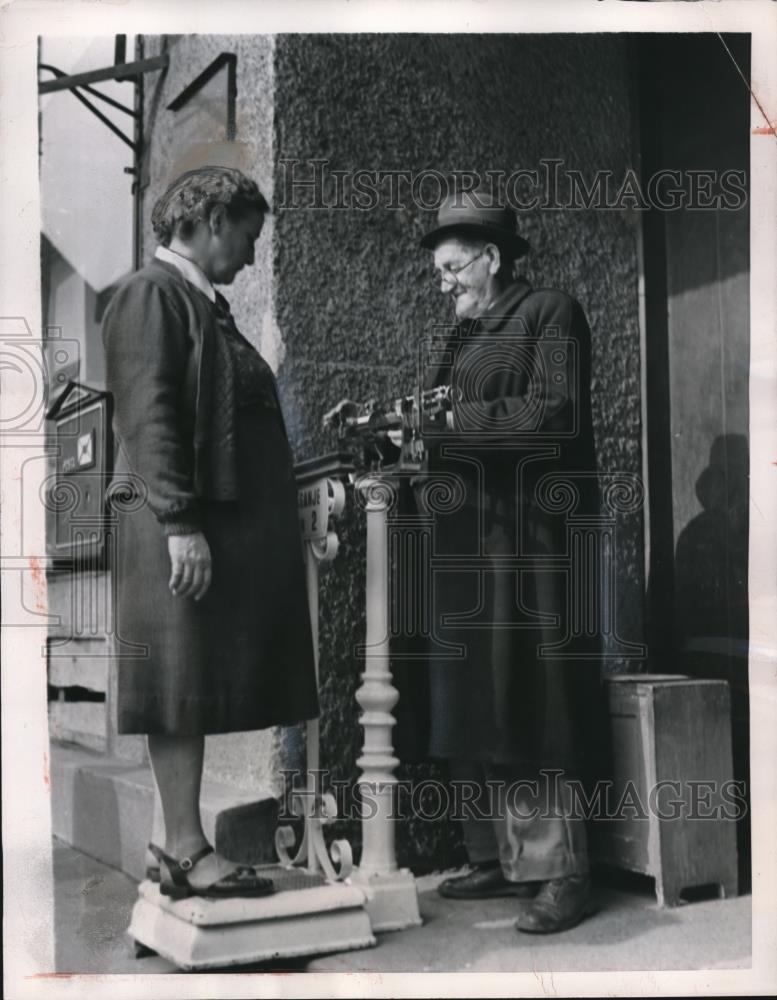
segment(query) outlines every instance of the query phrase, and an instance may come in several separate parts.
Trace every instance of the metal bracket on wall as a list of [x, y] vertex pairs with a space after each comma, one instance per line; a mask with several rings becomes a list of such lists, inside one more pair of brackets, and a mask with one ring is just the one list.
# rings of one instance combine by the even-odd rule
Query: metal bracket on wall
[[167, 106], [167, 110], [177, 112], [185, 106], [222, 68], [226, 67], [227, 75], [227, 105], [226, 138], [231, 143], [236, 138], [236, 106], [237, 86], [236, 77], [237, 57], [235, 53], [222, 52], [191, 82]]
[[38, 91], [40, 96], [63, 90], [69, 90], [112, 131], [137, 153], [139, 144], [128, 137], [79, 92], [79, 88], [84, 91], [138, 120], [140, 116], [138, 110], [126, 106], [92, 87], [92, 83], [108, 80], [133, 82], [137, 86], [139, 77], [145, 73], [165, 68], [169, 62], [169, 55], [166, 53], [156, 57], [129, 63], [124, 63], [101, 69], [70, 75], [49, 64], [39, 64], [39, 69], [48, 71], [54, 74], [57, 79], [39, 82]]
[[[167, 52], [148, 59], [140, 58], [128, 63], [124, 61], [126, 50], [126, 36], [117, 35], [115, 48], [116, 60], [114, 65], [77, 74], [67, 74], [53, 65], [40, 63], [38, 69], [53, 73], [56, 79], [39, 82], [38, 89], [39, 96], [64, 90], [68, 90], [114, 134], [133, 151], [133, 166], [125, 168], [125, 172], [134, 176], [133, 195], [134, 267], [140, 267], [140, 177], [144, 151], [143, 116], [143, 80], [146, 73], [164, 70], [168, 67], [170, 58]], [[110, 80], [121, 82], [131, 82], [134, 86], [134, 107], [129, 107], [94, 88], [92, 84]], [[86, 97], [84, 92], [129, 116], [133, 121], [133, 139], [127, 135]], [[142, 56], [143, 40], [139, 35], [136, 55]]]
[[52, 72], [57, 79], [49, 83], [54, 84], [67, 81], [71, 84], [67, 87], [52, 87], [44, 83], [39, 85], [39, 94], [48, 93], [55, 89], [69, 89], [74, 96], [115, 134], [131, 148], [133, 152], [137, 152], [137, 144], [127, 136], [93, 104], [85, 98], [78, 88], [86, 92], [136, 119], [140, 116], [137, 111], [124, 105], [119, 102], [95, 89], [86, 83], [76, 84], [71, 82], [78, 77], [70, 77], [62, 71], [52, 65], [40, 63], [38, 69]]
[[137, 88], [139, 77], [145, 73], [165, 68], [169, 62], [169, 55], [166, 53], [156, 57], [129, 63], [123, 63], [101, 69], [70, 75], [52, 65], [40, 63], [38, 68], [54, 74], [55, 80], [39, 82], [38, 91], [40, 96], [59, 91], [68, 90], [117, 136], [131, 148], [137, 156], [142, 152], [142, 139], [133, 140], [126, 135], [91, 102], [79, 91], [83, 91], [132, 117], [137, 122], [141, 116], [140, 111], [126, 106], [91, 86], [92, 83], [108, 80], [120, 82], [133, 82]]

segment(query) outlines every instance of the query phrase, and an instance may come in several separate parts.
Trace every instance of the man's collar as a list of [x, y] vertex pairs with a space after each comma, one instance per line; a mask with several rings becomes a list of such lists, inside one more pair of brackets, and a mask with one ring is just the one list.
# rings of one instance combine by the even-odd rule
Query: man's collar
[[476, 328], [492, 331], [498, 329], [510, 317], [518, 304], [531, 290], [531, 285], [525, 277], [521, 276], [515, 279], [491, 304], [483, 315], [474, 320]]
[[175, 267], [186, 280], [200, 290], [212, 303], [216, 303], [216, 292], [213, 286], [204, 273], [195, 263], [182, 255], [163, 246], [158, 246], [155, 254], [156, 258]]

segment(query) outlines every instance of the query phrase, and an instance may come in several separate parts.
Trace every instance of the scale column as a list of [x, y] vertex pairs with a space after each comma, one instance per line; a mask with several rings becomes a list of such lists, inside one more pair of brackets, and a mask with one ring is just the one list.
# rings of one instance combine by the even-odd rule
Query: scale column
[[389, 656], [389, 569], [387, 517], [395, 498], [396, 483], [384, 475], [370, 474], [360, 478], [355, 484], [358, 496], [365, 510], [367, 523], [365, 669], [355, 698], [363, 711], [359, 721], [364, 730], [363, 752], [356, 762], [362, 773], [358, 783], [363, 805], [361, 862], [351, 879], [370, 889], [367, 908], [373, 930], [382, 931], [399, 929], [421, 924], [415, 882], [411, 871], [397, 867], [395, 851], [393, 810], [397, 781], [394, 771], [399, 762], [393, 751], [392, 729], [396, 722], [391, 712], [399, 697], [392, 681]]

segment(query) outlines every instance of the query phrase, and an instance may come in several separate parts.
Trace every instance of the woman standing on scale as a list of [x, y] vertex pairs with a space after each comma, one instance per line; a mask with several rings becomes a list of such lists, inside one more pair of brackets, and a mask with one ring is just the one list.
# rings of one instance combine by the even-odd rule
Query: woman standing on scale
[[108, 388], [114, 399], [114, 425], [119, 446], [114, 486], [135, 494], [145, 502], [127, 504], [119, 515], [117, 568], [119, 657], [118, 733], [147, 733], [149, 755], [164, 819], [165, 843], [149, 844], [149, 875], [160, 879], [161, 892], [172, 897], [262, 895], [273, 891], [272, 881], [217, 854], [203, 835], [199, 804], [205, 735], [261, 729], [317, 716], [318, 704], [292, 458], [273, 375], [265, 360], [237, 330], [226, 300], [213, 286], [230, 284], [243, 267], [254, 263], [254, 246], [270, 208], [254, 182], [234, 168], [204, 167], [179, 176], [154, 206], [152, 224], [160, 245], [152, 262], [126, 280], [109, 305], [103, 324]]

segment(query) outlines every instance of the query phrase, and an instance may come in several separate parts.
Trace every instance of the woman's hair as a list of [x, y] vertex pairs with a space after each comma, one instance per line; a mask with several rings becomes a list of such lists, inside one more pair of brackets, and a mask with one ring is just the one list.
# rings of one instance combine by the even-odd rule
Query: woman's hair
[[181, 174], [155, 203], [151, 217], [152, 226], [156, 237], [163, 246], [168, 246], [175, 234], [185, 240], [190, 238], [199, 220], [207, 221], [213, 208], [220, 204], [224, 206], [229, 217], [234, 219], [253, 209], [265, 215], [269, 210], [269, 205], [255, 182], [236, 169], [216, 166], [206, 166]]

